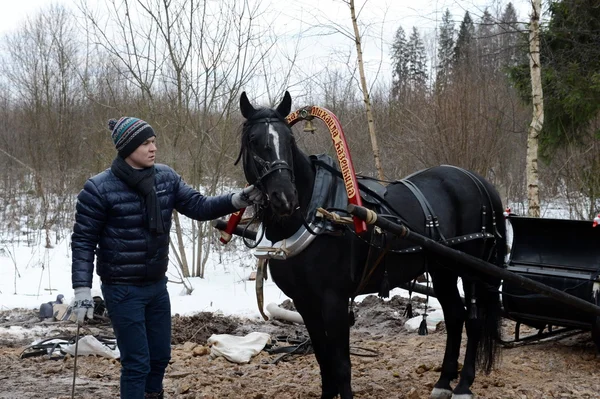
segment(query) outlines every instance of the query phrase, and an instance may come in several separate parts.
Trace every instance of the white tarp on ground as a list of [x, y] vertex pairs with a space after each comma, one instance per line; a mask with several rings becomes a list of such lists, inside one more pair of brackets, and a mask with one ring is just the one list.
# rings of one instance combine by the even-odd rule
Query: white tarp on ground
[[231, 362], [240, 363], [248, 363], [252, 357], [259, 353], [270, 340], [270, 334], [259, 332], [253, 332], [245, 336], [235, 336], [227, 334], [214, 334], [206, 341], [211, 348], [211, 356], [214, 357], [222, 356]]
[[[120, 353], [118, 347], [113, 350], [106, 346], [93, 336], [87, 335], [81, 338], [80, 338], [77, 350], [77, 356], [92, 355], [97, 355], [105, 357], [112, 359], [117, 359], [120, 357]], [[75, 354], [75, 344], [71, 344], [67, 345], [60, 345], [63, 351], [74, 356]]]

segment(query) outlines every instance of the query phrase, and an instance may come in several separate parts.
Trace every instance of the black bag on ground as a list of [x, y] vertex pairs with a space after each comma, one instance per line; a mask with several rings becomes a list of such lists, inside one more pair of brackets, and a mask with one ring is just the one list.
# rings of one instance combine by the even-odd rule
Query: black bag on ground
[[105, 301], [104, 301], [102, 297], [98, 296], [94, 296], [93, 298], [94, 304], [94, 315], [96, 315], [106, 317], [108, 316], [106, 309]]
[[54, 319], [55, 314], [54, 307], [56, 305], [63, 304], [64, 299], [64, 295], [58, 294], [55, 301], [51, 301], [40, 305], [39, 314], [38, 314], [41, 321], [49, 319]]

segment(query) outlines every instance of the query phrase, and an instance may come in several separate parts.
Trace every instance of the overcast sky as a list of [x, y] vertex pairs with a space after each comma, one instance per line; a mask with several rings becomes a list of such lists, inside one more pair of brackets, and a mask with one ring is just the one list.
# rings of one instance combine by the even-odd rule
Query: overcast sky
[[[383, 23], [382, 16], [386, 17], [386, 24], [393, 26], [403, 25], [407, 31], [412, 26], [430, 29], [435, 28], [436, 16], [439, 21], [440, 13], [449, 8], [454, 15], [456, 20], [460, 20], [465, 11], [469, 10], [477, 15], [487, 6], [492, 8], [497, 7], [499, 0], [366, 0], [356, 0], [357, 9], [367, 4], [362, 10], [361, 17], [370, 21], [376, 19]], [[308, 16], [316, 12], [324, 17], [334, 20], [341, 18], [348, 18], [349, 12], [342, 0], [303, 0], [287, 1], [263, 0], [264, 3], [273, 3], [270, 7], [282, 13], [282, 23]], [[82, 0], [0, 0], [1, 7], [0, 16], [0, 32], [4, 33], [8, 30], [14, 29], [26, 16], [36, 12], [53, 3], [57, 3], [72, 7]], [[531, 6], [530, 0], [512, 0], [513, 4], [517, 9], [523, 21], [528, 17], [527, 13]], [[86, 0], [90, 1], [103, 1], [101, 0]], [[500, 3], [506, 4], [507, 0]]]
[[[397, 28], [402, 25], [408, 36], [414, 25], [418, 28], [426, 43], [432, 43], [443, 12], [448, 8], [453, 15], [457, 28], [467, 9], [471, 14], [473, 20], [477, 21], [487, 6], [493, 15], [498, 15], [508, 1], [486, 0], [355, 0], [356, 7], [363, 37], [363, 49], [365, 57], [367, 76], [370, 83], [390, 80], [391, 76], [390, 46]], [[307, 76], [321, 73], [319, 69], [325, 64], [330, 64], [334, 68], [344, 68], [345, 63], [352, 66], [356, 55], [353, 41], [341, 34], [337, 33], [324, 35], [326, 29], [313, 29], [314, 25], [329, 26], [336, 26], [341, 30], [352, 32], [349, 8], [344, 0], [249, 0], [260, 1], [262, 10], [268, 10], [266, 19], [276, 19], [277, 23], [269, 28], [276, 32], [279, 41], [294, 51], [299, 51], [298, 62], [306, 72]], [[53, 3], [62, 4], [69, 8], [74, 8], [82, 1], [95, 3], [109, 0], [0, 0], [0, 36], [19, 27], [25, 18], [33, 15]], [[529, 19], [530, 0], [512, 0], [521, 21], [525, 22]], [[434, 46], [428, 45], [430, 56], [435, 52]]]
[[[395, 31], [396, 26], [401, 25], [408, 31], [413, 25], [422, 30], [433, 30], [441, 18], [441, 14], [447, 9], [451, 11], [457, 23], [461, 20], [467, 10], [471, 12], [473, 19], [477, 20], [485, 8], [489, 8], [491, 13], [495, 14], [494, 9], [503, 8], [509, 1], [487, 0], [355, 0], [356, 9], [360, 11], [359, 19], [365, 23], [384, 23], [386, 27], [385, 31]], [[303, 14], [307, 16], [311, 11], [321, 16], [321, 19], [330, 19], [336, 21], [349, 21], [350, 12], [344, 0], [298, 0], [291, 4], [281, 1], [272, 1], [272, 7], [278, 8], [289, 17], [285, 20], [292, 20], [300, 18]], [[528, 11], [531, 6], [530, 0], [513, 0], [512, 2], [523, 20], [528, 18]]]

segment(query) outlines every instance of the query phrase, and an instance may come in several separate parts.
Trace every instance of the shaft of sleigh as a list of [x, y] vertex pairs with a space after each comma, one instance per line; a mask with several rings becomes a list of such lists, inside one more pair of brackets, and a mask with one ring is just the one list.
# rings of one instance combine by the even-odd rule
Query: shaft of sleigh
[[399, 237], [418, 244], [426, 250], [452, 260], [483, 273], [511, 282], [525, 289], [542, 294], [561, 302], [565, 304], [594, 315], [600, 316], [600, 307], [589, 302], [554, 288], [517, 274], [473, 256], [441, 244], [411, 230], [406, 227], [379, 216], [374, 212], [361, 206], [349, 204], [347, 208], [348, 212], [357, 217], [363, 220], [368, 224], [374, 225]]

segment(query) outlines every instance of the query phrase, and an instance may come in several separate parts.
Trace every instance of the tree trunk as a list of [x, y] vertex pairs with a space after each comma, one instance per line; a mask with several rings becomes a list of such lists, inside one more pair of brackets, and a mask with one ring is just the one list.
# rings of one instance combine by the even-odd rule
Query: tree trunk
[[204, 240], [207, 239], [205, 230], [203, 227], [202, 222], [196, 221], [198, 230], [197, 241], [196, 266], [198, 272], [197, 272], [196, 276], [204, 279], [205, 275], [205, 266], [206, 262], [204, 254]]
[[528, 215], [531, 217], [540, 217], [540, 211], [538, 165], [538, 143], [539, 135], [542, 129], [544, 120], [543, 95], [541, 75], [540, 52], [540, 29], [539, 24], [541, 12], [541, 0], [532, 0], [533, 9], [531, 15], [529, 39], [530, 45], [530, 69], [532, 89], [532, 99], [533, 111], [532, 120], [528, 132], [526, 173], [528, 196]]
[[370, 98], [365, 76], [363, 60], [363, 56], [361, 43], [361, 39], [358, 27], [354, 4], [354, 0], [350, 0], [349, 3], [354, 31], [355, 41], [357, 52], [357, 58], [359, 69], [360, 79], [367, 115], [369, 132], [372, 145], [373, 153], [375, 164], [378, 174], [378, 178], [382, 180], [384, 179], [384, 175], [380, 160], [379, 151], [376, 135], [374, 121], [372, 113]]
[[177, 259], [183, 275], [185, 278], [191, 277], [189, 269], [189, 265], [187, 259], [185, 251], [185, 246], [183, 241], [183, 237], [182, 230], [179, 218], [177, 211], [173, 211], [173, 219], [175, 226], [176, 234], [178, 243], [179, 253]]

